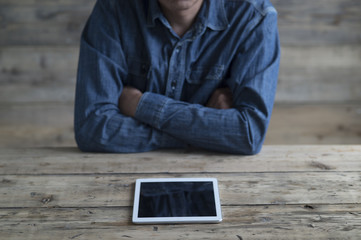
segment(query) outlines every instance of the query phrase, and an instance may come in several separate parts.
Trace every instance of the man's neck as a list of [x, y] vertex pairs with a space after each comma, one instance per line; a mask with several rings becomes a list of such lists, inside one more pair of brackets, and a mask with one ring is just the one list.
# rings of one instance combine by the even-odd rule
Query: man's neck
[[181, 10], [175, 10], [164, 7], [166, 6], [161, 6], [163, 12], [165, 16], [169, 22], [172, 28], [177, 35], [181, 37], [189, 30], [195, 20], [204, 0], [199, 0], [192, 8]]

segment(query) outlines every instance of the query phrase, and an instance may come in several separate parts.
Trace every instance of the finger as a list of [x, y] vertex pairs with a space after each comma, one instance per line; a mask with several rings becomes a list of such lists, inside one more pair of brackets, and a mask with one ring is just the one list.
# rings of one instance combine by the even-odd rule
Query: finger
[[216, 99], [214, 95], [214, 93], [209, 100], [206, 106], [211, 108], [215, 108], [216, 104]]

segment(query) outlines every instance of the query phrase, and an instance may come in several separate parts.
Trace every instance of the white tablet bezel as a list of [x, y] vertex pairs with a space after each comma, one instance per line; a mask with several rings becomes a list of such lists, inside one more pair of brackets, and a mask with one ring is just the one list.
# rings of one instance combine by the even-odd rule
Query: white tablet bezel
[[[137, 179], [135, 185], [135, 193], [134, 198], [133, 211], [132, 222], [136, 224], [155, 224], [188, 223], [218, 223], [222, 221], [221, 207], [220, 200], [219, 196], [218, 183], [217, 179], [213, 178], [149, 178], [145, 179]], [[145, 183], [148, 182], [212, 182], [213, 184], [214, 198], [215, 200], [216, 216], [210, 216], [188, 217], [157, 217], [139, 218], [138, 216], [140, 193], [140, 189], [141, 183]]]

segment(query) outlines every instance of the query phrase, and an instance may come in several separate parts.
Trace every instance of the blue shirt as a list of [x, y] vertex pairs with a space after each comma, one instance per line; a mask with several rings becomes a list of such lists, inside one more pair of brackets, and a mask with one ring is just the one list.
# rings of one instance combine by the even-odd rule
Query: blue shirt
[[[259, 152], [263, 143], [273, 107], [278, 75], [280, 52], [277, 24], [277, 12], [268, 0], [205, 0], [191, 29], [182, 38], [175, 34], [161, 10], [157, 0], [98, 0], [82, 34], [76, 91], [74, 128], [77, 144], [82, 151], [111, 152], [137, 152], [148, 151], [160, 148], [181, 148], [189, 145], [211, 150], [240, 154], [254, 154]], [[118, 100], [124, 86], [133, 86], [144, 93], [140, 101], [134, 118], [122, 115], [118, 107]], [[221, 87], [229, 87], [233, 95], [233, 109], [217, 109], [204, 107], [214, 90]]]

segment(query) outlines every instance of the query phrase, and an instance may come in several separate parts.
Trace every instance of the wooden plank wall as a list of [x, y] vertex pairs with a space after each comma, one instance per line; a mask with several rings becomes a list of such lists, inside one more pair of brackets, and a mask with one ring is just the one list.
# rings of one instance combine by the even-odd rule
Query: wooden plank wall
[[[282, 57], [276, 105], [266, 141], [267, 144], [313, 144], [322, 143], [357, 144], [361, 142], [361, 5], [358, 0], [272, 0], [279, 13], [279, 26], [282, 48]], [[63, 146], [74, 145], [72, 127], [74, 91], [80, 33], [96, 0], [0, 0], [0, 146]]]

